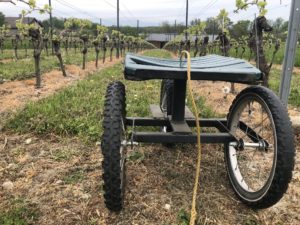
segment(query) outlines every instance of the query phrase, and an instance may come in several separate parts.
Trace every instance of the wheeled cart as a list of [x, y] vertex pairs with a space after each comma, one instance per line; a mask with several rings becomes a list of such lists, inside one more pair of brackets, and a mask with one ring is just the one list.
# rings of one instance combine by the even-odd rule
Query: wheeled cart
[[[126, 95], [125, 86], [119, 81], [111, 83], [107, 88], [106, 97], [104, 105], [103, 132], [101, 143], [103, 158], [104, 197], [107, 208], [113, 211], [120, 211], [123, 206], [126, 172], [125, 166], [127, 146], [135, 142], [154, 143], [162, 143], [170, 147], [176, 143], [197, 143], [197, 135], [192, 129], [198, 123], [204, 128], [216, 128], [219, 132], [207, 133], [203, 129], [201, 135], [201, 144], [216, 143], [224, 144], [225, 161], [230, 183], [239, 199], [253, 208], [267, 208], [278, 202], [286, 191], [292, 176], [295, 155], [293, 130], [286, 109], [275, 94], [270, 90], [259, 85], [263, 79], [263, 74], [257, 69], [243, 60], [215, 55], [193, 58], [191, 62], [191, 80], [198, 80], [222, 81], [249, 84], [253, 85], [240, 92], [231, 105], [227, 118], [207, 118], [197, 121], [186, 105], [187, 63], [185, 59], [163, 59], [126, 54], [124, 74], [126, 79], [137, 81], [156, 79], [162, 79], [160, 104], [150, 106], [153, 117], [149, 118], [131, 117], [126, 117]], [[125, 135], [127, 126], [134, 127], [157, 127], [158, 132], [134, 131], [129, 135]]]

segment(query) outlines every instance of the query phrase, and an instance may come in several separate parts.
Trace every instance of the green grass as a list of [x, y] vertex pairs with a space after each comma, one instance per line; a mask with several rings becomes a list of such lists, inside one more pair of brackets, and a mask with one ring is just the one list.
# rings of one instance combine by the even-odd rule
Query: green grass
[[38, 217], [38, 211], [34, 205], [23, 199], [15, 199], [11, 200], [10, 205], [6, 208], [0, 209], [0, 224], [3, 225], [25, 225], [34, 224], [36, 221]]
[[[0, 50], [0, 60], [7, 59], [14, 59], [15, 57], [14, 50], [10, 49], [4, 49], [2, 54]], [[26, 53], [25, 49], [18, 49], [17, 54], [18, 52], [18, 58], [20, 59], [22, 59], [26, 58]], [[33, 55], [33, 49], [28, 49], [27, 52], [28, 57]]]
[[63, 177], [63, 182], [64, 180], [65, 184], [75, 184], [83, 180], [84, 178], [84, 171], [78, 169], [76, 170], [71, 171]]
[[[282, 64], [284, 58], [285, 50], [285, 44], [283, 43], [278, 51], [275, 56], [274, 61], [275, 64]], [[271, 47], [271, 48], [266, 49], [266, 57], [268, 61], [269, 63], [273, 57], [274, 47]], [[298, 48], [296, 52], [295, 65], [296, 67], [300, 67], [300, 48]], [[246, 50], [243, 56], [244, 59], [249, 60], [250, 56], [250, 52], [249, 48], [246, 48]], [[230, 53], [230, 54], [232, 57], [236, 57], [236, 53], [234, 48], [231, 48]], [[240, 47], [238, 53], [237, 57], [240, 57], [242, 49]], [[252, 53], [252, 59], [254, 62], [254, 56]]]
[[[5, 128], [22, 133], [33, 132], [37, 134], [44, 135], [54, 133], [61, 136], [77, 136], [88, 142], [94, 142], [98, 140], [102, 133], [102, 115], [104, 98], [107, 85], [113, 81], [119, 80], [126, 84], [127, 106], [127, 116], [149, 116], [149, 104], [158, 104], [160, 91], [160, 80], [137, 82], [124, 80], [123, 73], [123, 68], [120, 63], [114, 66], [103, 70], [72, 86], [38, 102], [28, 103], [24, 110], [20, 111], [11, 119], [7, 123]], [[167, 51], [152, 50], [146, 52], [146, 55], [161, 57], [172, 57]], [[198, 105], [206, 115], [211, 115], [212, 111], [205, 106], [204, 98], [200, 98]]]
[[[33, 57], [30, 57], [16, 61], [12, 61], [4, 63], [0, 63], [0, 80], [19, 80], [26, 79], [34, 77], [34, 72], [35, 70]], [[42, 73], [50, 71], [54, 69], [58, 69], [60, 68], [58, 60], [56, 56], [48, 55], [47, 57], [44, 52], [41, 58], [41, 71]], [[82, 55], [78, 49], [76, 55], [73, 50], [70, 50], [68, 56], [62, 49], [63, 55], [64, 64], [69, 64], [82, 65]], [[87, 62], [95, 60], [96, 56], [94, 49], [90, 48], [87, 57]], [[102, 52], [100, 52], [99, 57], [99, 64], [103, 63], [102, 62]], [[109, 57], [109, 52], [107, 52], [105, 57]]]
[[166, 50], [158, 49], [152, 49], [154, 50], [149, 50], [144, 52], [143, 55], [146, 56], [154, 57], [163, 58], [171, 58], [172, 56], [170, 52]]
[[140, 162], [144, 161], [145, 157], [144, 153], [136, 150], [137, 151], [134, 151], [128, 154], [127, 159], [128, 161], [132, 161], [140, 163]]
[[[296, 107], [300, 107], [300, 74], [298, 74], [294, 73], [292, 77], [291, 86], [291, 92], [289, 98], [289, 104]], [[277, 94], [279, 93], [281, 78], [281, 70], [280, 70], [273, 68], [271, 71], [270, 76], [269, 87]]]
[[64, 161], [68, 160], [72, 158], [75, 152], [71, 151], [73, 150], [67, 149], [59, 149], [55, 151], [52, 154], [52, 158], [56, 161]]
[[188, 225], [190, 222], [190, 217], [189, 213], [187, 213], [184, 209], [180, 209], [179, 213], [178, 211], [177, 219], [179, 223], [179, 225]]

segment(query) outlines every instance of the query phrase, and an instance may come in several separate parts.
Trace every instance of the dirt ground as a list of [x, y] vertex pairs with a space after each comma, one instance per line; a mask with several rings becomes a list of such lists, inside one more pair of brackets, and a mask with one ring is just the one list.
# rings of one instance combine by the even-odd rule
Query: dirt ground
[[[234, 94], [230, 93], [230, 90], [231, 84], [227, 82], [222, 82], [200, 81], [195, 81], [197, 82], [193, 82], [193, 89], [195, 93], [197, 93], [202, 96], [205, 96], [206, 102], [206, 104], [210, 106], [209, 107], [213, 109], [213, 111], [224, 116], [226, 116], [229, 110], [230, 106], [236, 95], [238, 93], [248, 86], [247, 85], [241, 84], [236, 84], [234, 85], [235, 89], [235, 93]], [[300, 109], [290, 106], [289, 105], [288, 111], [290, 116], [300, 116]], [[300, 70], [299, 73], [300, 75]]]
[[1, 107], [0, 110], [0, 114], [6, 112], [14, 111], [19, 108], [24, 106], [28, 101], [36, 101], [48, 96], [63, 88], [72, 84], [76, 81], [82, 79], [92, 73], [96, 71], [101, 69], [106, 68], [116, 63], [121, 61], [123, 59], [113, 59], [113, 62], [107, 61], [104, 64], [100, 63], [97, 69], [95, 66], [95, 62], [92, 61], [87, 63], [85, 70], [82, 70], [80, 66], [72, 65], [66, 65], [67, 78], [62, 76], [62, 72], [58, 70], [54, 70], [50, 72], [42, 74], [42, 89], [35, 89], [35, 78], [27, 80], [15, 81], [7, 82], [0, 85], [0, 103]]
[[[29, 134], [23, 136], [6, 133], [0, 135], [0, 185], [8, 181], [13, 185], [8, 189], [0, 186], [0, 209], [13, 209], [16, 199], [22, 199], [26, 207], [38, 214], [36, 220], [32, 220], [32, 224], [48, 225], [61, 224], [116, 224], [120, 225], [169, 224], [183, 224], [178, 218], [184, 212], [188, 214], [190, 209], [196, 161], [196, 150], [194, 145], [180, 145], [170, 150], [160, 145], [151, 145], [141, 146], [129, 151], [129, 155], [137, 151], [142, 156], [135, 160], [129, 160], [127, 164], [127, 184], [125, 208], [119, 215], [111, 213], [104, 207], [101, 174], [101, 163], [102, 157], [99, 150], [99, 146], [88, 146], [76, 139], [62, 139], [56, 136], [44, 137], [39, 137]], [[277, 224], [298, 225], [300, 220], [300, 156], [297, 156], [294, 176], [287, 193], [279, 203], [269, 209], [257, 211], [251, 210], [238, 201], [229, 185], [223, 160], [223, 148], [219, 145], [204, 145], [201, 171], [200, 190], [198, 197], [198, 224], [244, 224], [249, 225], [262, 224], [266, 225]], [[207, 97], [207, 101], [219, 114], [226, 113], [234, 95], [226, 93], [231, 84], [220, 82], [203, 82], [194, 84], [195, 89]], [[300, 137], [297, 137], [297, 151], [299, 151]], [[243, 89], [243, 85], [236, 85], [237, 90]], [[214, 89], [214, 95], [210, 91]]]
[[[13, 203], [17, 199], [22, 199], [26, 202], [25, 206], [38, 213], [38, 218], [31, 223], [40, 225], [69, 224], [137, 224], [177, 224], [181, 208], [188, 212], [190, 207], [194, 177], [196, 153], [194, 146], [178, 146], [173, 149], [168, 149], [158, 145], [139, 147], [136, 151], [142, 152], [143, 156], [140, 160], [131, 161], [127, 162], [127, 186], [125, 208], [120, 214], [112, 214], [104, 207], [100, 163], [102, 159], [98, 146], [87, 146], [75, 139], [62, 140], [56, 137], [39, 138], [31, 135], [22, 136], [10, 134], [0, 134], [0, 182], [12, 182], [13, 187], [9, 189], [0, 188], [0, 206], [2, 210], [15, 207]], [[203, 155], [198, 203], [199, 224], [288, 224], [295, 225], [299, 224], [300, 218], [299, 196], [300, 190], [300, 161], [298, 155], [294, 176], [287, 194], [278, 204], [268, 210], [254, 211], [246, 207], [236, 199], [229, 185], [224, 167], [222, 147], [215, 145], [206, 145], [203, 151]]]
[[[102, 158], [98, 144], [91, 146], [85, 144], [75, 138], [62, 138], [55, 136], [39, 137], [32, 134], [20, 135], [9, 133], [0, 133], [0, 216], [6, 211], [18, 211], [19, 207], [27, 209], [21, 216], [28, 215], [29, 224], [50, 225], [60, 224], [65, 225], [70, 224], [91, 225], [95, 224], [134, 225], [166, 225], [185, 224], [177, 217], [184, 217], [185, 213], [189, 214], [195, 175], [195, 168], [197, 155], [195, 145], [179, 145], [171, 149], [166, 148], [161, 145], [143, 145], [129, 151], [129, 155], [139, 154], [138, 159], [132, 159], [127, 161], [127, 184], [125, 206], [123, 211], [119, 214], [110, 213], [105, 207], [103, 200], [101, 162]], [[300, 158], [298, 154], [293, 178], [288, 191], [280, 202], [269, 209], [257, 211], [251, 210], [238, 201], [230, 187], [226, 174], [223, 157], [223, 145], [204, 145], [203, 150], [203, 156], [201, 170], [200, 189], [197, 202], [198, 206], [198, 224], [251, 225], [261, 224], [266, 225], [300, 225]], [[0, 85], [0, 103], [2, 112], [14, 111], [16, 107], [21, 107], [29, 100], [38, 100], [51, 94], [60, 89], [72, 84], [95, 70], [93, 63], [89, 63], [87, 71], [82, 71], [79, 67], [73, 66], [67, 67], [68, 77], [64, 78], [58, 70], [43, 75], [43, 88], [40, 92], [34, 91], [34, 80], [10, 82]], [[195, 91], [206, 97], [206, 103], [219, 114], [226, 114], [235, 95], [227, 93], [231, 84], [222, 82], [202, 82], [194, 82]], [[298, 109], [289, 109], [290, 115], [299, 115]], [[300, 136], [296, 137], [297, 152], [300, 150]], [[237, 92], [243, 89], [245, 85], [236, 85]], [[107, 63], [99, 69], [112, 65]]]

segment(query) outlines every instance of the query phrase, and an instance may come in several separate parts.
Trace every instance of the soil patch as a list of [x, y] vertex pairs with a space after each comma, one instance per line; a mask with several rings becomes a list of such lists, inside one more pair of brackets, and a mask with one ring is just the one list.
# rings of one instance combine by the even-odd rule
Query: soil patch
[[[127, 185], [125, 207], [123, 211], [119, 214], [110, 213], [105, 207], [103, 200], [101, 163], [102, 159], [98, 146], [87, 146], [76, 139], [62, 139], [52, 136], [45, 138], [40, 138], [29, 134], [21, 136], [12, 134], [0, 134], [0, 215], [12, 207], [16, 199], [23, 199], [35, 205], [38, 215], [35, 224], [45, 225], [64, 224], [120, 224], [124, 225], [139, 224], [181, 224], [178, 217], [183, 214], [189, 214], [194, 180], [197, 150], [191, 145], [179, 145], [171, 150], [160, 145], [148, 145], [129, 151], [129, 155], [136, 151], [143, 156], [136, 160], [129, 160], [127, 164]], [[248, 208], [237, 200], [229, 185], [224, 164], [222, 146], [216, 145], [205, 145], [203, 149], [203, 158], [201, 170], [200, 189], [197, 202], [198, 208], [199, 224], [282, 224], [297, 225], [300, 218], [299, 198], [300, 188], [300, 159], [298, 155], [294, 176], [288, 191], [282, 200], [275, 206], [265, 210], [255, 211]], [[10, 182], [13, 186], [8, 190], [1, 186], [5, 182]]]
[[0, 104], [1, 106], [0, 111], [0, 115], [9, 112], [13, 112], [22, 107], [29, 101], [36, 101], [46, 97], [65, 87], [70, 85], [79, 80], [84, 78], [90, 74], [100, 70], [111, 66], [116, 63], [120, 62], [123, 59], [113, 59], [113, 62], [108, 61], [103, 64], [100, 63], [98, 68], [95, 67], [95, 62], [88, 62], [85, 70], [82, 70], [80, 66], [72, 65], [66, 65], [67, 77], [63, 77], [62, 73], [58, 70], [54, 70], [50, 72], [42, 74], [42, 89], [35, 89], [35, 78], [19, 81], [15, 81], [7, 82], [1, 85], [0, 86]]
[[[239, 84], [235, 84], [235, 93], [230, 93], [230, 90], [231, 84], [227, 82], [223, 82], [201, 81], [193, 81], [193, 89], [196, 94], [205, 97], [206, 101], [206, 103], [209, 107], [213, 109], [213, 111], [223, 117], [226, 117], [233, 100], [234, 100], [237, 94], [248, 86], [249, 85]], [[299, 109], [295, 107], [289, 106], [288, 111], [290, 116], [300, 116], [300, 109]]]

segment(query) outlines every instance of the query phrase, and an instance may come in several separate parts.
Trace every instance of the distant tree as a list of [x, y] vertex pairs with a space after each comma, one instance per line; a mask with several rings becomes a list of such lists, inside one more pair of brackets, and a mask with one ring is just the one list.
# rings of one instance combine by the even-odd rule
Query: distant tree
[[217, 20], [213, 17], [209, 17], [211, 18], [207, 18], [205, 22], [206, 22], [206, 26], [205, 31], [207, 34], [219, 34], [221, 32], [221, 28], [220, 30], [217, 23]]
[[238, 39], [242, 37], [243, 36], [248, 35], [251, 28], [251, 21], [249, 20], [241, 20], [231, 26], [229, 30], [230, 36], [234, 38], [234, 39]]
[[172, 27], [168, 21], [163, 21], [161, 24], [162, 33], [171, 33], [173, 31]]
[[190, 22], [191, 27], [192, 26], [193, 26], [197, 25], [201, 23], [201, 19], [196, 19], [198, 18], [194, 19]]
[[5, 21], [5, 16], [1, 11], [0, 13], [0, 26], [4, 25]]
[[[53, 28], [56, 30], [63, 30], [64, 28], [64, 19], [56, 18], [58, 17], [54, 17], [52, 18]], [[49, 30], [50, 25], [50, 21], [48, 18], [47, 20], [43, 20], [42, 23], [45, 30]]]
[[56, 17], [53, 17], [52, 20], [53, 24], [53, 28], [56, 29], [63, 29], [64, 27], [64, 19], [60, 19]]
[[185, 29], [185, 25], [182, 23], [180, 23], [176, 25], [176, 29], [173, 30], [175, 30], [177, 34], [183, 33], [184, 29]]
[[228, 18], [229, 13], [225, 10], [227, 9], [221, 9], [217, 17], [216, 18], [217, 23], [219, 27], [222, 31], [223, 32], [227, 32], [228, 34], [228, 30], [229, 28], [232, 24], [232, 23], [229, 17]]
[[268, 21], [269, 23], [273, 28], [274, 34], [278, 35], [276, 36], [281, 36], [283, 34], [288, 31], [288, 21], [286, 21], [282, 18], [278, 17], [280, 18], [278, 18], [274, 21]]
[[287, 32], [288, 31], [289, 21], [285, 21], [282, 26], [282, 28], [281, 26], [282, 32]]
[[274, 31], [278, 33], [282, 31], [281, 29], [284, 23], [284, 19], [279, 17], [280, 18], [278, 18], [274, 21], [269, 22], [272, 26]]
[[[121, 26], [123, 27], [120, 27], [120, 32], [128, 36], [137, 36], [138, 34], [137, 35], [137, 31], [136, 27], [125, 26]], [[113, 31], [111, 30], [115, 30], [117, 29], [116, 27], [112, 27], [110, 30], [111, 33]], [[142, 32], [142, 29], [141, 30]]]

